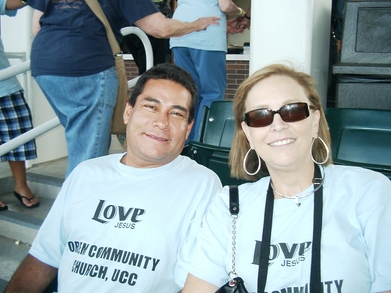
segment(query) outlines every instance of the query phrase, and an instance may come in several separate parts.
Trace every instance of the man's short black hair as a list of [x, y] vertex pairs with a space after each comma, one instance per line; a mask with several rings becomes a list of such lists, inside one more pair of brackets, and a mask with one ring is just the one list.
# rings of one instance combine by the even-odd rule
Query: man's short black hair
[[179, 84], [185, 87], [189, 91], [191, 95], [191, 99], [189, 111], [188, 123], [192, 122], [194, 118], [194, 114], [196, 105], [198, 92], [197, 87], [193, 78], [187, 71], [182, 68], [170, 63], [163, 63], [155, 66], [151, 68], [141, 75], [135, 86], [131, 95], [129, 99], [129, 104], [133, 107], [135, 106], [137, 98], [143, 91], [147, 81], [153, 79], [158, 80], [160, 79], [169, 80]]

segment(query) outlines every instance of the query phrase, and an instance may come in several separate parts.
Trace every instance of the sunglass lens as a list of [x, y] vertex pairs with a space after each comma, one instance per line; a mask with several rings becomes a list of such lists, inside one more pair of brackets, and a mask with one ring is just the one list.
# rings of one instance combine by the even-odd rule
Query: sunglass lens
[[258, 109], [248, 112], [245, 116], [246, 124], [251, 127], [263, 127], [267, 126], [271, 124], [273, 120], [273, 114], [271, 110], [267, 109]]
[[282, 107], [279, 111], [279, 113], [282, 119], [286, 122], [295, 122], [300, 121], [308, 117], [309, 115], [308, 105], [305, 103], [291, 103], [293, 104], [288, 104]]

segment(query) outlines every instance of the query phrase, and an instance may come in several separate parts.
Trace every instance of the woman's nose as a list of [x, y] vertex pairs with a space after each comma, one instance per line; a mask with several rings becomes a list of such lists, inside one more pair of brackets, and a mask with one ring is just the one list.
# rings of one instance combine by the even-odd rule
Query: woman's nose
[[278, 112], [274, 116], [273, 122], [272, 123], [270, 127], [273, 132], [278, 132], [288, 127], [288, 123], [284, 121], [283, 120]]

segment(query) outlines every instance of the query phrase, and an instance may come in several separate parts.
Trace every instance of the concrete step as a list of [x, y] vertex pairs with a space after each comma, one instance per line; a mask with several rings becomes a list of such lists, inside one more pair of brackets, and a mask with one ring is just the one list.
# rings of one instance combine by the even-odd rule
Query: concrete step
[[8, 164], [4, 163], [0, 163], [0, 177], [0, 199], [8, 205], [8, 210], [0, 212], [0, 292], [3, 292], [9, 280], [21, 262], [26, 256], [35, 237], [42, 223], [50, 209], [56, 197], [59, 192], [64, 179], [66, 167], [66, 158], [38, 165], [27, 170], [27, 178], [28, 184], [33, 193], [40, 198], [40, 207], [29, 209], [23, 206], [13, 194], [14, 182], [13, 177], [7, 173]]
[[0, 255], [0, 292], [3, 292], [7, 284], [14, 272], [18, 267], [21, 262], [26, 256], [30, 248], [30, 245], [25, 243], [17, 242], [13, 240], [0, 236], [0, 248], [1, 246]]
[[[27, 180], [30, 188], [36, 196], [40, 197], [40, 207], [29, 209], [22, 205], [14, 195], [13, 192], [14, 185], [12, 176], [2, 178], [0, 183], [2, 187], [1, 190], [0, 199], [8, 205], [9, 210], [0, 212], [0, 235], [10, 239], [22, 241], [20, 242], [31, 244], [39, 228], [50, 209], [56, 197], [59, 192], [64, 179], [65, 170], [62, 174], [57, 174], [53, 172], [53, 175], [42, 174], [41, 168], [42, 169], [52, 168], [51, 165], [59, 164], [59, 162], [54, 162], [50, 163], [47, 163], [43, 166], [34, 167], [27, 172]], [[63, 167], [66, 168], [66, 163]]]

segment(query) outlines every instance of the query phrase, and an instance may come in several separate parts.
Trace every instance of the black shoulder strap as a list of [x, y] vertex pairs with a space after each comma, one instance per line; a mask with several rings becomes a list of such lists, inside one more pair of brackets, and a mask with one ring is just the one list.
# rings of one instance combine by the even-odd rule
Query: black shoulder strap
[[239, 203], [238, 190], [238, 186], [234, 185], [235, 186], [229, 186], [230, 192], [230, 198], [229, 207], [231, 215], [235, 216], [238, 215], [239, 211]]

